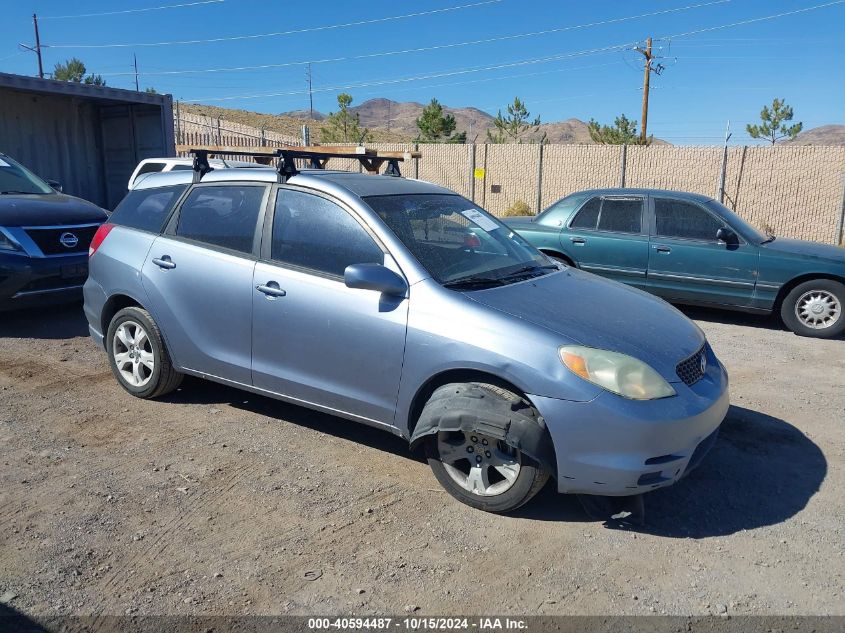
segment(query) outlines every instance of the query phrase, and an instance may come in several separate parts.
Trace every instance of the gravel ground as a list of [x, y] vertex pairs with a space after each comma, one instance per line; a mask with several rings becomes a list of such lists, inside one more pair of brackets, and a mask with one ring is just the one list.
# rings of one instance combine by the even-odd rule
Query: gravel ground
[[558, 495], [550, 485], [516, 516], [493, 516], [463, 506], [441, 491], [426, 464], [396, 437], [354, 423], [198, 380], [187, 380], [173, 396], [154, 402], [135, 400], [118, 387], [100, 350], [89, 340], [79, 305], [49, 311], [0, 314], [0, 601], [26, 614], [444, 614], [845, 614], [843, 460], [845, 441], [845, 342], [801, 339], [762, 318], [705, 311], [688, 311], [703, 328], [731, 374], [733, 405], [716, 446], [700, 468], [680, 484], [647, 495], [645, 528], [616, 530], [588, 518], [573, 497]]

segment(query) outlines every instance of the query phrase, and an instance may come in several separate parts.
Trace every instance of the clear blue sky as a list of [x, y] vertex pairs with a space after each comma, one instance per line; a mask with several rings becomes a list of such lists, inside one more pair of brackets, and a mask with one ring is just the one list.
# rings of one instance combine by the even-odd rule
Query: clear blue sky
[[[188, 3], [199, 0], [136, 0], [132, 2], [84, 0], [0, 0], [4, 6], [0, 32], [0, 71], [35, 75], [36, 55], [18, 50], [17, 42], [34, 43], [31, 14], [39, 13], [45, 68], [49, 74], [55, 63], [76, 55], [114, 87], [134, 87], [133, 71], [133, 52], [142, 73], [284, 64], [313, 60], [314, 107], [323, 112], [334, 110], [340, 86], [355, 97], [355, 104], [374, 97], [426, 102], [433, 96], [449, 106], [475, 106], [494, 114], [517, 95], [546, 122], [573, 117], [611, 122], [619, 112], [640, 120], [642, 60], [637, 52], [621, 46], [653, 36], [665, 70], [652, 78], [649, 132], [678, 144], [718, 144], [730, 119], [736, 142], [749, 142], [743, 126], [757, 119], [761, 106], [779, 95], [790, 103], [806, 129], [829, 123], [845, 123], [845, 2], [785, 17], [673, 38], [666, 37], [824, 4], [826, 0], [654, 0], [650, 2], [535, 0], [488, 0], [481, 5], [393, 20], [381, 19], [479, 3], [485, 0], [351, 1], [227, 0], [174, 8], [87, 17], [55, 17], [89, 13], [114, 12]], [[308, 107], [305, 66], [296, 64], [272, 68], [175, 75], [141, 74], [140, 84], [173, 94], [176, 99], [275, 113]], [[491, 39], [554, 29], [568, 29], [525, 37], [429, 50], [338, 61], [320, 61]], [[299, 30], [305, 32], [205, 43], [144, 46], [139, 44], [244, 36]], [[704, 4], [698, 8], [613, 22], [622, 18]], [[368, 24], [319, 30], [314, 28], [361, 21]], [[76, 45], [131, 44], [123, 47], [83, 48]]]

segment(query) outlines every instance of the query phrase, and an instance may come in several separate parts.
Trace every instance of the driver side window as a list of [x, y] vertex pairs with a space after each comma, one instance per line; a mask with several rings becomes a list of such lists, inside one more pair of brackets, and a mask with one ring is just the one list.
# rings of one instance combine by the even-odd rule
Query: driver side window
[[696, 204], [681, 200], [664, 198], [656, 198], [654, 202], [656, 226], [656, 235], [662, 237], [672, 237], [708, 241], [715, 241], [717, 231], [725, 225], [712, 215]]

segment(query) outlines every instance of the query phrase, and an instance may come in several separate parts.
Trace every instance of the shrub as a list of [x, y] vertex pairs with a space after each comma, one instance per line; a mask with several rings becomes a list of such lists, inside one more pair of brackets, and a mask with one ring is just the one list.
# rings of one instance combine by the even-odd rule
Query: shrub
[[534, 215], [527, 203], [521, 200], [516, 200], [509, 208], [504, 211], [503, 215], [504, 217], [527, 216]]

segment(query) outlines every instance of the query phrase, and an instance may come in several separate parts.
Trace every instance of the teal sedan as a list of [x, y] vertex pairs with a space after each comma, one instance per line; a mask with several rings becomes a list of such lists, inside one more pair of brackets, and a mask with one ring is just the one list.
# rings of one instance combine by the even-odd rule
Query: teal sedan
[[567, 264], [646, 290], [672, 303], [704, 306], [759, 313], [779, 312], [784, 324], [796, 334], [827, 339], [845, 332], [845, 249], [831, 245], [778, 237], [762, 232], [710, 197], [691, 193], [648, 189], [603, 189], [573, 193], [554, 204], [534, 218], [506, 218], [507, 224], [544, 253]]

